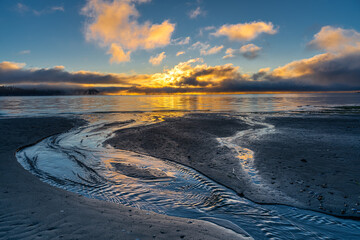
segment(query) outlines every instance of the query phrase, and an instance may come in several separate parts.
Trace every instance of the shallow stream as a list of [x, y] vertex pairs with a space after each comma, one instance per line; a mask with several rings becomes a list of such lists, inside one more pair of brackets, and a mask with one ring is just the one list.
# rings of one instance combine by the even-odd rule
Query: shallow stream
[[[152, 124], [162, 121], [163, 117], [182, 116], [182, 112], [170, 112], [159, 117], [155, 114], [136, 113], [99, 115], [95, 117], [86, 117], [90, 124], [59, 135], [49, 137], [34, 145], [22, 149], [15, 154], [22, 166], [44, 181], [54, 186], [92, 198], [118, 203], [141, 209], [168, 215], [209, 221], [237, 232], [240, 237], [252, 239], [360, 239], [360, 222], [342, 219], [311, 211], [303, 210], [287, 206], [271, 205], [259, 205], [239, 196], [231, 190], [215, 182], [193, 169], [171, 161], [133, 152], [115, 149], [109, 146], [103, 146], [103, 142], [112, 136], [115, 130], [148, 124]], [[230, 138], [218, 139], [220, 144], [224, 144], [236, 151], [244, 172], [248, 173], [249, 179], [256, 184], [261, 183], [261, 179], [251, 161], [251, 150], [234, 144], [236, 138], [249, 133], [244, 131]], [[269, 134], [272, 130], [272, 126], [264, 124], [264, 128], [256, 134]], [[252, 121], [250, 116], [245, 121]]]

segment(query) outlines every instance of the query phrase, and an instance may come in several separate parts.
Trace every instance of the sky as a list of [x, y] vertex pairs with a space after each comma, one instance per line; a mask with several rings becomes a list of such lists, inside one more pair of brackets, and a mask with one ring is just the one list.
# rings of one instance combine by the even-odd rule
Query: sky
[[14, 86], [38, 88], [65, 88], [94, 87], [106, 93], [121, 94], [196, 92], [288, 91], [360, 90], [360, 1], [347, 0], [343, 1], [328, 0], [276, 1], [224, 1], [129, 0], [1, 0], [0, 8], [0, 84]]

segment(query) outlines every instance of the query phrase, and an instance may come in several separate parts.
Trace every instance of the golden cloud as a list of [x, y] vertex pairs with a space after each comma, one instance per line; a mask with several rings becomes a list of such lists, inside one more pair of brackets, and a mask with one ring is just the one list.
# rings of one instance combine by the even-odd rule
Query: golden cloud
[[96, 41], [102, 46], [110, 46], [109, 54], [115, 53], [112, 58], [111, 62], [122, 62], [118, 60], [130, 60], [130, 51], [125, 54], [125, 50], [147, 49], [151, 49], [159, 47], [163, 47], [170, 44], [172, 34], [175, 28], [175, 25], [166, 20], [159, 24], [151, 24], [149, 21], [142, 24], [137, 21], [139, 14], [134, 5], [135, 2], [146, 2], [148, 1], [120, 0], [107, 1], [101, 0], [89, 0], [86, 5], [82, 10], [83, 14], [89, 17], [90, 21], [86, 26], [86, 38], [88, 41], [92, 40]]
[[313, 74], [315, 70], [311, 67], [320, 63], [329, 61], [334, 59], [334, 55], [329, 53], [325, 53], [325, 54], [316, 55], [316, 56], [306, 59], [299, 60], [291, 62], [283, 66], [277, 68], [273, 70], [272, 75], [279, 78], [284, 78], [288, 79], [291, 78], [298, 78], [303, 76]]
[[242, 54], [245, 58], [252, 59], [256, 58], [261, 50], [262, 48], [257, 46], [254, 44], [248, 44], [243, 46], [239, 49], [236, 49], [228, 48], [225, 53], [227, 55], [223, 56], [223, 59], [232, 58], [236, 57], [237, 55]]
[[181, 87], [185, 86], [190, 88], [195, 87], [212, 87], [219, 86], [222, 81], [226, 79], [234, 79], [242, 77], [238, 70], [240, 69], [235, 67], [231, 64], [222, 65], [218, 66], [209, 66], [205, 64], [198, 64], [194, 66], [192, 64], [198, 63], [202, 63], [203, 60], [200, 58], [195, 59], [191, 59], [185, 62], [181, 62], [172, 68], [166, 70], [162, 73], [158, 73], [151, 75], [148, 84], [142, 87]]
[[1, 62], [0, 63], [0, 71], [8, 71], [17, 70], [22, 68], [27, 64], [23, 63], [20, 63], [5, 61]]
[[166, 58], [165, 52], [163, 52], [155, 56], [150, 57], [149, 62], [150, 63], [153, 65], [159, 65], [163, 60], [164, 59]]
[[224, 58], [222, 59], [232, 58], [236, 56], [234, 55], [235, 53], [237, 51], [231, 48], [228, 48], [225, 52], [226, 55], [222, 57]]
[[176, 56], [179, 56], [185, 54], [185, 52], [184, 51], [180, 51], [176, 53]]
[[110, 58], [110, 63], [116, 62], [114, 63], [126, 62], [130, 61], [130, 57], [131, 51], [127, 51], [129, 52], [125, 53], [121, 46], [116, 45], [118, 44], [112, 43], [110, 48], [108, 52], [108, 53], [112, 55], [111, 60]]
[[201, 49], [200, 52], [201, 55], [211, 55], [215, 54], [219, 52], [223, 49], [224, 46], [222, 45], [220, 46], [215, 46], [209, 49]]
[[240, 49], [240, 53], [242, 53], [244, 57], [249, 58], [247, 59], [252, 59], [257, 57], [262, 48], [257, 46], [254, 44], [249, 44], [242, 46]]
[[347, 29], [337, 28], [330, 26], [325, 26], [321, 28], [320, 32], [315, 35], [313, 40], [309, 44], [310, 47], [313, 47], [318, 49], [332, 52], [355, 51], [360, 49], [360, 33], [359, 33], [352, 29]]
[[354, 30], [348, 30], [329, 26], [325, 26], [315, 35], [313, 40], [309, 44], [314, 47], [328, 51], [325, 53], [316, 55], [310, 58], [294, 61], [273, 70], [270, 76], [282, 79], [293, 79], [299, 81], [322, 85], [337, 84], [355, 85], [360, 83], [360, 34]]
[[228, 37], [231, 41], [249, 41], [254, 39], [262, 33], [273, 34], [277, 33], [277, 29], [275, 29], [273, 24], [271, 22], [265, 23], [267, 22], [253, 22], [249, 23], [239, 24], [228, 25], [224, 25], [221, 27], [214, 33], [211, 35], [218, 36], [224, 36]]

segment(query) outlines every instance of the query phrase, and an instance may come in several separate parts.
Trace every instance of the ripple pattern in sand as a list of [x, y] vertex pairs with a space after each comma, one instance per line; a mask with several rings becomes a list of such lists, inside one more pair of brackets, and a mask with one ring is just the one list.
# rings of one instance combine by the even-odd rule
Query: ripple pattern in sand
[[132, 126], [133, 121], [127, 121], [122, 123], [112, 124], [95, 124], [66, 133], [48, 138], [32, 146], [23, 149], [17, 152], [17, 158], [24, 168], [30, 171], [43, 181], [55, 186], [89, 197], [122, 204], [167, 215], [207, 220], [230, 229], [238, 233], [240, 237], [259, 239], [356, 239], [360, 238], [360, 224], [356, 221], [340, 219], [322, 214], [284, 206], [269, 206], [259, 205], [240, 197], [232, 191], [214, 182], [192, 169], [165, 159], [160, 159], [142, 154], [126, 151], [117, 150], [109, 147], [103, 147], [102, 143], [115, 129]]

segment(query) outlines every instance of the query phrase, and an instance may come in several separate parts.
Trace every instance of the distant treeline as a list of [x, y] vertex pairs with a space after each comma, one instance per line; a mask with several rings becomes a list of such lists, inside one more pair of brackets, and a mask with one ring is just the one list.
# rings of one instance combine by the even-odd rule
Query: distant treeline
[[96, 95], [101, 93], [98, 90], [93, 88], [89, 89], [69, 89], [65, 90], [47, 89], [33, 89], [21, 88], [9, 86], [0, 86], [0, 96], [44, 96], [65, 95]]

